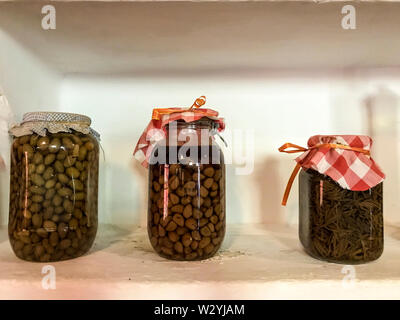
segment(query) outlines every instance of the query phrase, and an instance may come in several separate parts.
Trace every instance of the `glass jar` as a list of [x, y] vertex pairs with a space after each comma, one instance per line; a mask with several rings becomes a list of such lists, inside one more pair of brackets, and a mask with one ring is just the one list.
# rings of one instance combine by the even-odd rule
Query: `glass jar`
[[43, 136], [34, 133], [13, 138], [11, 151], [10, 194], [9, 217], [9, 237], [13, 251], [20, 258], [25, 260], [45, 262], [71, 259], [82, 255], [90, 249], [95, 239], [98, 223], [98, 182], [99, 160], [99, 145], [96, 138], [91, 134], [85, 134], [70, 129], [70, 133], [63, 132], [53, 133], [48, 132]]
[[[226, 219], [225, 214], [225, 167], [223, 154], [214, 137], [216, 123], [205, 118], [192, 122], [176, 121], [167, 126], [167, 137], [156, 145], [149, 161], [149, 192], [148, 215], [148, 232], [151, 244], [156, 252], [164, 258], [176, 260], [200, 260], [210, 258], [217, 252], [221, 245], [225, 234]], [[175, 141], [170, 137], [176, 137], [183, 134], [192, 142], [185, 144], [187, 140], [182, 141]]]
[[352, 191], [343, 188], [329, 177], [321, 174], [311, 169], [306, 170], [302, 169], [299, 176], [299, 234], [300, 240], [307, 253], [313, 257], [330, 262], [350, 264], [364, 263], [378, 259], [383, 251], [383, 182], [365, 191]]

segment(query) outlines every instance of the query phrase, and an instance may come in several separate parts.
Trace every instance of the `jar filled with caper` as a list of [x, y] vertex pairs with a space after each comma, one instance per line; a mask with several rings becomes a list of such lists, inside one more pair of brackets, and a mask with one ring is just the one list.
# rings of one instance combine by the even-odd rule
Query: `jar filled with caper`
[[209, 109], [155, 109], [153, 113], [153, 122], [149, 127], [153, 129], [159, 125], [160, 133], [145, 131], [145, 136], [152, 135], [153, 140], [159, 140], [153, 145], [147, 145], [140, 140], [135, 152], [136, 158], [141, 159], [141, 154], [147, 153], [148, 157], [144, 158], [142, 164], [149, 168], [148, 232], [151, 245], [158, 254], [165, 258], [175, 260], [202, 260], [212, 257], [219, 249], [224, 238], [226, 222], [225, 207], [225, 168], [223, 152], [214, 139], [218, 132], [224, 129], [223, 119], [217, 117], [218, 113]]
[[35, 112], [24, 115], [22, 123], [12, 128], [10, 132], [13, 137], [11, 153], [9, 222], [9, 238], [13, 250], [18, 257], [25, 260], [44, 262], [64, 260], [74, 258], [85, 254], [91, 247], [96, 236], [98, 221], [98, 186], [99, 152], [98, 134], [90, 128], [91, 120], [86, 116], [66, 113], [46, 112]]

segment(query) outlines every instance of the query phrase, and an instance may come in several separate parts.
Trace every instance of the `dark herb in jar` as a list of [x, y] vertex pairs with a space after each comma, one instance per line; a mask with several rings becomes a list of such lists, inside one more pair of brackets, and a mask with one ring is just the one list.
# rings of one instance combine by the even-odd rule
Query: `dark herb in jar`
[[299, 184], [300, 190], [300, 239], [306, 251], [314, 257], [332, 262], [347, 263], [361, 263], [375, 260], [383, 253], [383, 201], [382, 197], [383, 187], [382, 183], [366, 191], [353, 191], [344, 189], [332, 179], [313, 170], [301, 171]]

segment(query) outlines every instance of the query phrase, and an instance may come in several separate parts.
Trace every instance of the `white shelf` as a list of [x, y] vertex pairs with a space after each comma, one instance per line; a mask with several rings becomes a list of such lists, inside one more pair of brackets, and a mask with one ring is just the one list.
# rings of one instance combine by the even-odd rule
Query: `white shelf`
[[[289, 208], [281, 208], [278, 200], [294, 165], [292, 158], [279, 155], [275, 149], [289, 138], [291, 142], [304, 143], [311, 134], [349, 131], [365, 133], [367, 126], [363, 114], [365, 99], [372, 96], [379, 101], [376, 105], [396, 107], [400, 93], [399, 43], [398, 38], [400, 10], [395, 2], [354, 3], [357, 9], [357, 30], [343, 30], [341, 26], [341, 9], [344, 4], [327, 1], [220, 1], [188, 1], [176, 3], [162, 1], [117, 1], [110, 3], [95, 1], [57, 1], [57, 30], [45, 31], [40, 26], [42, 1], [0, 1], [0, 85], [4, 87], [18, 121], [23, 112], [50, 109], [88, 114], [94, 119], [94, 128], [101, 132], [108, 162], [102, 167], [99, 214], [103, 222], [140, 224], [147, 204], [143, 191], [147, 188], [147, 175], [143, 169], [130, 165], [134, 144], [148, 120], [153, 106], [174, 106], [192, 102], [199, 94], [206, 94], [211, 106], [219, 110], [226, 119], [230, 129], [255, 129], [257, 160], [254, 173], [249, 176], [235, 176], [233, 166], [228, 166], [227, 183], [228, 215], [232, 222], [279, 221], [294, 222], [297, 217], [296, 191], [292, 192]], [[12, 253], [5, 228], [0, 230], [0, 298], [37, 299], [62, 298], [111, 299], [223, 299], [303, 299], [400, 298], [400, 228], [386, 227], [385, 252], [379, 260], [370, 264], [354, 266], [356, 282], [344, 282], [343, 266], [321, 262], [306, 255], [300, 247], [296, 228], [238, 225], [229, 226], [227, 238], [219, 255], [203, 262], [174, 262], [158, 257], [150, 247], [145, 229], [103, 225], [94, 247], [85, 257], [53, 264], [57, 273], [57, 290], [44, 290], [41, 286], [43, 264], [21, 261]], [[377, 161], [390, 169], [385, 207], [386, 222], [398, 221], [398, 163], [392, 154], [397, 152], [377, 143], [375, 149], [384, 150]], [[0, 223], [7, 218], [8, 175], [3, 174], [4, 185], [0, 185], [2, 209]], [[243, 109], [260, 117], [243, 117]], [[308, 123], [313, 114], [313, 124]]]
[[56, 290], [45, 290], [41, 288], [42, 267], [47, 264], [25, 262], [15, 257], [8, 243], [6, 230], [2, 229], [0, 235], [0, 298], [39, 299], [172, 299], [350, 299], [358, 298], [369, 299], [387, 299], [400, 298], [400, 228], [386, 228], [386, 243], [384, 255], [376, 262], [354, 266], [356, 281], [343, 283], [342, 265], [326, 263], [311, 258], [302, 251], [297, 238], [297, 231], [293, 228], [257, 226], [247, 226], [228, 226], [228, 235], [219, 254], [209, 260], [197, 262], [177, 262], [164, 259], [155, 254], [151, 248], [144, 228], [133, 228], [129, 231], [113, 226], [102, 226], [94, 247], [88, 255], [72, 260], [52, 264], [56, 270]]

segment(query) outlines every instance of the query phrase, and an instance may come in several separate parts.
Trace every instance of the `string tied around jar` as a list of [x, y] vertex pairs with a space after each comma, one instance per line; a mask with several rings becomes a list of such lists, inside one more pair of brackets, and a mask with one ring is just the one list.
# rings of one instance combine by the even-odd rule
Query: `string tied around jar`
[[[334, 149], [338, 149], [356, 152], [364, 155], [370, 157], [370, 150], [358, 147], [354, 147], [347, 145], [336, 143], [319, 143], [313, 146], [307, 148], [299, 146], [295, 144], [291, 143], [285, 143], [277, 150], [280, 152], [292, 154], [290, 153], [294, 153], [307, 152], [314, 150], [318, 150], [325, 149], [329, 150]], [[282, 201], [282, 205], [286, 206], [290, 191], [294, 181], [299, 171], [302, 167], [302, 164], [298, 161], [287, 183], [284, 193]]]
[[227, 147], [226, 143], [222, 138], [219, 133], [225, 129], [225, 124], [224, 119], [219, 117], [219, 113], [212, 109], [204, 108], [206, 101], [206, 96], [201, 96], [195, 100], [194, 103], [189, 107], [187, 106], [183, 107], [153, 108], [151, 120], [138, 140], [133, 155], [145, 168], [148, 168], [150, 158], [156, 144], [165, 139], [167, 127], [170, 123], [180, 120], [187, 123], [190, 122], [194, 122], [203, 118], [207, 118], [214, 122], [215, 124], [212, 132], [220, 138]]
[[200, 96], [202, 97], [197, 98], [193, 104], [188, 110], [190, 111], [194, 109], [192, 108], [198, 108], [202, 106], [206, 103], [206, 97], [204, 96]]

